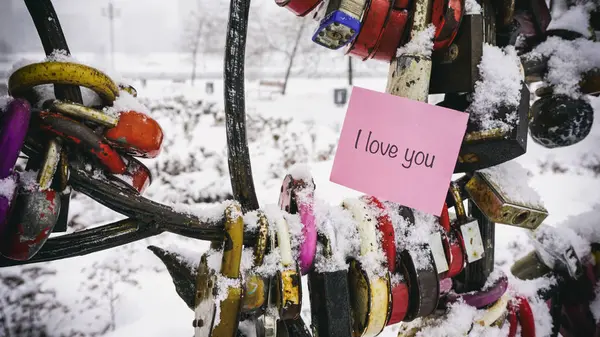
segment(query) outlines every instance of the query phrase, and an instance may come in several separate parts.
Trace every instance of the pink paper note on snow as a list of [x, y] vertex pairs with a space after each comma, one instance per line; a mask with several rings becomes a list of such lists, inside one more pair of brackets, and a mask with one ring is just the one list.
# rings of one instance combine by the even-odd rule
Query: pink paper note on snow
[[394, 202], [431, 214], [439, 216], [441, 213], [467, 124], [469, 114], [359, 87], [353, 87], [333, 164], [330, 181], [376, 197]]

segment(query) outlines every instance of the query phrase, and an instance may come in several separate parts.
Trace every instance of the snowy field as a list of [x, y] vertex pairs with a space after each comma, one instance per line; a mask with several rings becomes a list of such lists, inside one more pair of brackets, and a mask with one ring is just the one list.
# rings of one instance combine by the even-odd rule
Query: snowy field
[[[50, 336], [105, 336], [116, 337], [135, 336], [156, 337], [193, 335], [193, 314], [176, 294], [171, 278], [162, 264], [146, 247], [151, 244], [164, 248], [175, 247], [192, 252], [199, 257], [209, 244], [166, 233], [140, 242], [87, 256], [37, 265], [46, 272], [30, 277], [36, 281], [24, 284], [0, 285], [0, 295], [10, 286], [14, 295], [0, 296], [0, 315], [31, 315]], [[313, 80], [291, 79], [287, 96], [264, 101], [254, 81], [247, 84], [248, 135], [254, 177], [261, 206], [277, 203], [280, 185], [287, 169], [294, 163], [308, 163], [317, 186], [316, 197], [332, 205], [339, 204], [343, 198], [361, 194], [328, 181], [336, 145], [346, 108], [333, 104], [333, 89], [347, 87], [346, 78]], [[214, 95], [204, 94], [204, 84], [201, 80], [194, 86], [155, 81], [145, 87], [134, 82], [140, 97], [163, 128], [166, 136], [164, 150], [158, 158], [145, 161], [154, 173], [154, 181], [145, 196], [157, 201], [172, 203], [218, 202], [231, 196], [226, 156], [222, 87], [222, 83], [216, 80]], [[517, 160], [531, 171], [530, 184], [539, 194], [550, 214], [545, 223], [557, 225], [568, 218], [593, 209], [600, 196], [600, 126], [597, 117], [592, 133], [581, 143], [563, 149], [547, 150], [529, 141], [527, 154]], [[517, 228], [497, 224], [496, 231], [496, 267], [508, 273], [512, 263], [532, 249], [526, 231]], [[71, 231], [112, 222], [124, 217], [77, 193], [71, 204]], [[40, 290], [55, 291], [47, 296], [56, 305], [33, 308], [20, 306], [16, 297]], [[355, 85], [384, 92], [386, 78], [356, 79]], [[0, 278], [5, 280], [13, 276], [24, 278], [31, 274], [26, 267], [0, 269]], [[304, 281], [305, 307], [304, 318], [309, 321], [307, 287]], [[397, 326], [388, 328], [380, 335], [386, 337], [396, 336]], [[520, 282], [520, 292], [530, 285]], [[600, 110], [600, 100], [595, 99], [595, 108]], [[539, 326], [538, 331], [543, 334], [547, 327]], [[13, 333], [6, 337], [20, 336]]]

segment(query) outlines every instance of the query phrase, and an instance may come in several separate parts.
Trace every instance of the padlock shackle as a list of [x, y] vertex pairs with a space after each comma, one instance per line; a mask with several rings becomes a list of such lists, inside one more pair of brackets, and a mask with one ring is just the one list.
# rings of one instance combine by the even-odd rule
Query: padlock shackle
[[467, 217], [466, 211], [464, 206], [462, 197], [460, 191], [460, 187], [456, 182], [452, 181], [450, 184], [450, 193], [454, 201], [454, 207], [457, 219], [461, 225], [462, 224], [466, 223]]

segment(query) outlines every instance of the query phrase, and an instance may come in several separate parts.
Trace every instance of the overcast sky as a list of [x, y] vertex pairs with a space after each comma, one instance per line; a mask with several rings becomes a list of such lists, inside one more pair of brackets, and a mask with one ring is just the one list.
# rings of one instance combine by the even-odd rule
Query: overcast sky
[[[116, 52], [135, 53], [164, 52], [172, 52], [181, 50], [182, 36], [185, 21], [189, 20], [191, 11], [196, 8], [196, 1], [208, 1], [228, 4], [229, 0], [113, 0], [114, 5], [119, 11], [119, 17], [115, 20], [116, 38]], [[101, 53], [109, 50], [109, 21], [103, 14], [103, 8], [107, 7], [109, 0], [54, 0], [53, 2], [72, 52], [96, 52]], [[4, 40], [12, 47], [13, 51], [39, 51], [41, 47], [34, 26], [22, 0], [0, 0], [0, 40]], [[266, 5], [266, 0], [253, 0], [253, 5]], [[274, 10], [279, 10], [272, 0], [268, 2]]]

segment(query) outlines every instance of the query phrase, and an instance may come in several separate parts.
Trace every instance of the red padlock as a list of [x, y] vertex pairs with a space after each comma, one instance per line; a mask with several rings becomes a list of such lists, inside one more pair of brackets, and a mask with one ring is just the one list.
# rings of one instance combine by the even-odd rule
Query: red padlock
[[122, 149], [138, 157], [151, 158], [155, 158], [161, 152], [163, 137], [163, 133], [159, 124], [153, 119], [142, 113], [134, 111], [128, 111], [120, 114], [118, 122], [114, 127], [108, 130], [104, 134], [106, 138], [114, 147]]
[[379, 41], [379, 45], [375, 46], [375, 51], [372, 57], [374, 59], [390, 62], [395, 57], [398, 48], [402, 42], [408, 17], [408, 12], [405, 10], [392, 10], [388, 19], [384, 26], [384, 30]]
[[393, 225], [389, 216], [386, 212], [386, 207], [376, 198], [372, 196], [363, 196], [362, 199], [370, 206], [375, 208], [381, 213], [377, 218], [377, 228], [381, 235], [381, 246], [386, 256], [388, 269], [390, 273], [394, 273], [396, 270], [396, 245]]
[[281, 7], [285, 7], [296, 15], [296, 16], [303, 17], [305, 16], [318, 6], [323, 0], [275, 0], [276, 4]]
[[451, 228], [449, 214], [447, 205], [445, 202], [440, 218], [440, 225], [444, 230], [441, 236], [442, 238], [442, 244], [444, 248], [444, 252], [448, 263], [448, 270], [439, 277], [441, 278], [452, 278], [458, 275], [464, 269], [466, 262], [465, 253], [461, 244], [462, 240], [459, 233], [455, 228]]
[[392, 284], [391, 288], [392, 302], [392, 306], [387, 324], [387, 326], [395, 324], [401, 322], [405, 317], [408, 310], [409, 304], [409, 293], [408, 286], [404, 280], [396, 284]]
[[509, 337], [515, 337], [517, 329], [517, 320], [521, 327], [521, 337], [536, 337], [535, 328], [535, 322], [532, 310], [528, 301], [525, 297], [521, 297], [519, 296], [509, 303], [508, 307], [509, 317], [508, 316], [509, 324]]
[[370, 4], [368, 4], [363, 17], [362, 27], [359, 33], [346, 52], [347, 53], [360, 57], [364, 61], [371, 58], [383, 34], [385, 25], [389, 18], [391, 12], [393, 0], [371, 0]]
[[432, 22], [436, 28], [433, 41], [433, 49], [438, 50], [449, 47], [456, 36], [464, 13], [465, 5], [464, 0], [434, 0], [432, 10]]
[[113, 174], [108, 176], [112, 179], [116, 180], [121, 183], [126, 187], [131, 188], [138, 193], [143, 193], [147, 187], [151, 184], [152, 178], [150, 170], [142, 163], [136, 159], [132, 157], [128, 156], [122, 156], [122, 159], [126, 162], [127, 166], [126, 171], [122, 174]]
[[111, 173], [116, 174], [123, 174], [126, 170], [126, 166], [120, 155], [89, 128], [81, 123], [60, 114], [46, 111], [41, 111], [38, 116], [42, 122], [40, 129], [44, 130], [74, 144], [81, 146], [98, 159], [103, 166]]

